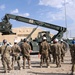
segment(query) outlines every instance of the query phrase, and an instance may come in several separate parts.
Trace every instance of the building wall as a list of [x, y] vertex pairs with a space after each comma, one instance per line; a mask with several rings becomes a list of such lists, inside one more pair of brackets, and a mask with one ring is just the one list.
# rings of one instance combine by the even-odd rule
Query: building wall
[[[18, 41], [18, 42], [22, 39], [27, 37], [31, 32], [33, 29], [34, 28], [21, 27], [19, 28], [14, 28], [11, 30], [17, 34], [15, 35], [1, 35], [0, 33], [0, 41], [1, 43], [3, 39], [6, 39], [7, 41], [12, 43], [13, 44], [15, 39], [19, 40]], [[38, 32], [43, 30], [39, 29], [37, 29], [32, 35], [31, 37], [34, 39], [36, 37], [37, 37]]]
[[[19, 40], [18, 41], [18, 42], [22, 39], [27, 37], [31, 32], [33, 29], [34, 28], [21, 27], [19, 28], [14, 28], [11, 30], [17, 34], [15, 35], [1, 35], [0, 33], [0, 41], [1, 43], [3, 39], [6, 39], [7, 41], [12, 43], [13, 44], [15, 39]], [[32, 35], [31, 36], [32, 39], [36, 38], [38, 34], [38, 32], [39, 32], [43, 31], [40, 29], [36, 29]]]

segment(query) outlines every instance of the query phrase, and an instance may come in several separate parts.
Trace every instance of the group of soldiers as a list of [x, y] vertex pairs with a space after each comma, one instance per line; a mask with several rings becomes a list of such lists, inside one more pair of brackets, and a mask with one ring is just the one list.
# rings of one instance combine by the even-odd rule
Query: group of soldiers
[[[15, 60], [16, 62], [17, 60], [18, 69], [21, 70], [22, 68], [20, 62], [20, 57], [22, 54], [23, 62], [23, 69], [25, 69], [26, 65], [25, 67], [26, 60], [27, 58], [28, 64], [28, 68], [31, 68], [30, 55], [31, 46], [28, 44], [26, 39], [23, 40], [23, 43], [20, 47], [17, 43], [17, 40], [14, 41], [14, 45], [11, 47], [7, 44], [7, 40], [5, 39], [4, 38], [3, 43], [5, 45], [1, 46], [0, 50], [1, 52], [1, 59], [4, 70], [4, 74], [5, 73], [11, 72], [9, 71], [14, 69]], [[11, 55], [12, 57], [12, 62], [11, 64], [10, 57]]]
[[[15, 60], [16, 62], [17, 60], [18, 69], [21, 70], [22, 68], [21, 64], [20, 63], [20, 57], [22, 54], [23, 64], [23, 69], [27, 68], [26, 67], [26, 58], [28, 62], [28, 68], [31, 68], [31, 61], [30, 57], [31, 47], [28, 43], [26, 39], [24, 39], [22, 44], [20, 46], [18, 45], [18, 41], [16, 40], [15, 39], [14, 44], [11, 48], [7, 43], [7, 41], [5, 38], [3, 41], [4, 45], [0, 47], [2, 48], [0, 48], [1, 54], [1, 59], [5, 74], [6, 72], [10, 72], [10, 70], [14, 69]], [[51, 53], [53, 58], [53, 63], [56, 63], [56, 67], [61, 67], [61, 62], [64, 62], [65, 50], [65, 45], [61, 42], [63, 41], [62, 39], [60, 43], [58, 39], [54, 39], [53, 43], [51, 44], [50, 45], [47, 41], [47, 38], [46, 37], [42, 37], [42, 41], [39, 46], [39, 54], [37, 55], [40, 55], [40, 67], [42, 68], [44, 61], [47, 65], [47, 69], [48, 68], [50, 67], [49, 63], [51, 60], [51, 55], [50, 57]], [[12, 57], [12, 62], [11, 64], [10, 57], [11, 55]]]
[[41, 68], [44, 62], [45, 59], [48, 69], [50, 67], [49, 62], [50, 60], [51, 62], [51, 56], [49, 55], [52, 55], [53, 59], [53, 63], [56, 63], [56, 67], [61, 67], [61, 62], [64, 62], [65, 50], [65, 43], [64, 45], [62, 41], [63, 41], [62, 39], [60, 43], [58, 39], [54, 39], [53, 42], [53, 44], [49, 44], [47, 41], [46, 37], [43, 37], [43, 40], [40, 45], [39, 53], [41, 56], [40, 60], [41, 58], [40, 66]]

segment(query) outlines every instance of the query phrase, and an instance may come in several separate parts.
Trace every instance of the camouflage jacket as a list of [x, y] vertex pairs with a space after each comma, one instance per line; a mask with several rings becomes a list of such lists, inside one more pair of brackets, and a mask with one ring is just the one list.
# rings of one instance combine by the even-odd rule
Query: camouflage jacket
[[4, 57], [9, 57], [11, 52], [11, 47], [6, 44], [2, 46], [1, 47], [1, 55]]
[[21, 45], [22, 53], [24, 55], [30, 55], [29, 49], [30, 50], [31, 50], [31, 46], [26, 42]]
[[39, 52], [40, 54], [45, 52], [48, 53], [49, 53], [51, 49], [50, 50], [50, 46], [47, 41], [43, 41], [42, 43], [41, 41]]
[[63, 53], [63, 48], [62, 48], [60, 43], [55, 43], [54, 46], [55, 54], [57, 55], [61, 55], [62, 51]]
[[14, 44], [11, 49], [12, 51], [12, 55], [17, 56], [18, 54], [19, 56], [21, 52], [21, 48], [16, 44]]
[[70, 50], [72, 57], [75, 57], [75, 44], [74, 44], [70, 46]]

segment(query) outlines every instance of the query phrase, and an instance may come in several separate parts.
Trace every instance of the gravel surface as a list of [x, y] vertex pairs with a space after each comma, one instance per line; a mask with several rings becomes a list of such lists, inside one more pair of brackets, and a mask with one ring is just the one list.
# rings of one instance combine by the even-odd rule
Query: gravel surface
[[[26, 69], [19, 70], [17, 69], [17, 65], [15, 62], [15, 70], [13, 70], [9, 73], [3, 73], [4, 70], [3, 69], [2, 64], [0, 59], [0, 75], [71, 75], [71, 67], [72, 67], [70, 54], [69, 51], [66, 53], [64, 64], [63, 62], [60, 68], [56, 68], [56, 64], [52, 64], [54, 63], [50, 62], [50, 68], [46, 68], [46, 64], [45, 63], [41, 69], [40, 67], [40, 63], [39, 65], [40, 61], [40, 57], [39, 59], [37, 55], [31, 55], [31, 64], [32, 68], [30, 69], [28, 69], [28, 66], [26, 62]], [[21, 60], [21, 66], [22, 64], [22, 58]]]

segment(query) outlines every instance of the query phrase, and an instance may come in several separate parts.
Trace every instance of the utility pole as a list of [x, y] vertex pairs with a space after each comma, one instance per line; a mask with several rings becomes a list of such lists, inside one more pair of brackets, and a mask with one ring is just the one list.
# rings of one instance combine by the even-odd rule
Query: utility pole
[[[64, 4], [65, 14], [65, 23], [67, 29], [67, 21], [66, 10], [66, 0], [64, 0]], [[68, 31], [66, 31], [66, 40], [68, 37]]]

